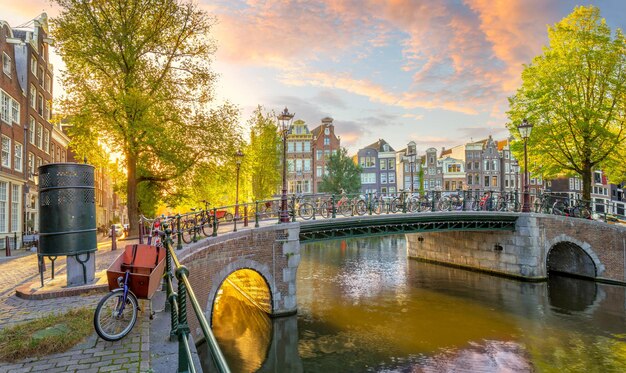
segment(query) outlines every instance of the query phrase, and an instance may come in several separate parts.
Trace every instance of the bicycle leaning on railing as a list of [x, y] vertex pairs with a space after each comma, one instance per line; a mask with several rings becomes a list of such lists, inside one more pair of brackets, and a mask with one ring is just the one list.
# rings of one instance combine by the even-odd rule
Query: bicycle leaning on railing
[[[111, 265], [107, 271], [107, 278], [110, 292], [101, 299], [96, 308], [93, 321], [95, 330], [100, 337], [107, 341], [116, 341], [125, 337], [132, 329], [136, 322], [139, 309], [139, 299], [145, 299], [150, 300], [150, 319], [153, 315], [151, 299], [158, 288], [165, 268], [164, 260], [166, 255], [165, 250], [160, 240], [156, 237], [154, 245], [137, 244], [133, 245], [127, 245], [124, 251]], [[151, 232], [155, 232], [154, 224], [159, 220], [155, 220], [151, 228]]]

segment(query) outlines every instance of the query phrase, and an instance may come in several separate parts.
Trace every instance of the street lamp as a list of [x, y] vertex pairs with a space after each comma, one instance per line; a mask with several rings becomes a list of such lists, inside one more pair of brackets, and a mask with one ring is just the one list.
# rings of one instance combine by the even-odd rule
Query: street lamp
[[413, 172], [414, 172], [413, 168], [415, 163], [416, 156], [415, 152], [407, 155], [407, 159], [409, 160], [410, 170], [410, 191], [412, 195], [414, 191], [414, 176]]
[[280, 126], [279, 128], [281, 131], [283, 143], [283, 159], [282, 182], [281, 207], [280, 216], [279, 222], [284, 223], [288, 223], [290, 219], [289, 218], [287, 203], [287, 161], [286, 157], [287, 143], [287, 133], [289, 129], [290, 123], [296, 113], [289, 113], [287, 107], [285, 107], [284, 111], [279, 115], [277, 117]]
[[525, 118], [522, 123], [518, 126], [518, 130], [520, 134], [524, 141], [524, 169], [523, 192], [523, 203], [522, 212], [530, 212], [530, 205], [529, 184], [529, 180], [527, 148], [527, 142], [532, 130], [533, 125], [528, 122]]
[[235, 212], [235, 220], [239, 219], [239, 211], [238, 200], [239, 192], [238, 194], [239, 188], [239, 180], [240, 168], [241, 164], [244, 154], [241, 150], [239, 150], [235, 153], [236, 161], [236, 191]]

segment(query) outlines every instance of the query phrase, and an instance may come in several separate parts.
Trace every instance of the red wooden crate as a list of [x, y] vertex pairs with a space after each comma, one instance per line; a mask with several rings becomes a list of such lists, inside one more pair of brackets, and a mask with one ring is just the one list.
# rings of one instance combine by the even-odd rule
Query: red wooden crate
[[[125, 275], [126, 270], [130, 270], [129, 286], [130, 290], [140, 299], [150, 299], [154, 294], [158, 288], [164, 272], [165, 264], [165, 248], [158, 249], [154, 246], [142, 244], [136, 245], [127, 245], [122, 253], [111, 265], [107, 270], [107, 278], [110, 291], [119, 288], [117, 279]], [[133, 246], [137, 247], [137, 251], [133, 262]]]

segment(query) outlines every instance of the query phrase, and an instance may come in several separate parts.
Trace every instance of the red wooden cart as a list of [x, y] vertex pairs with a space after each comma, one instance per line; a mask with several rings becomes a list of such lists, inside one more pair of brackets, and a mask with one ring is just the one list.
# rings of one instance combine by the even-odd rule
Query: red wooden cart
[[150, 299], [154, 294], [158, 288], [164, 272], [165, 264], [166, 248], [144, 244], [126, 245], [123, 253], [111, 264], [107, 271], [107, 275], [109, 290], [112, 291], [119, 288], [118, 278], [124, 276], [126, 271], [130, 271], [129, 282], [129, 288], [136, 297], [140, 299]]

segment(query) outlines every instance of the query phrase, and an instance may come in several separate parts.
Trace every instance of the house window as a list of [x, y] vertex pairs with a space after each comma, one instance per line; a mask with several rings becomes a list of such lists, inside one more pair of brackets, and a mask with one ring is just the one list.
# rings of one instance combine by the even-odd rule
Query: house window
[[295, 143], [291, 141], [290, 140], [287, 144], [287, 152], [289, 153], [293, 153], [295, 150]]
[[461, 172], [461, 165], [459, 164], [448, 164], [447, 171], [449, 173]]
[[304, 171], [306, 172], [310, 172], [311, 170], [311, 160], [309, 159], [304, 159]]
[[322, 175], [322, 166], [316, 166], [316, 175], [317, 177], [321, 177]]
[[35, 56], [31, 56], [31, 64], [30, 69], [31, 67], [31, 72], [35, 77], [37, 74], [37, 60]]
[[45, 116], [46, 120], [50, 121], [51, 117], [51, 105], [52, 105], [51, 101], [46, 101], [46, 107]]
[[40, 65], [38, 72], [39, 70], [38, 79], [39, 81], [41, 86], [43, 87], [44, 85], [44, 68], [41, 66]]
[[44, 89], [49, 92], [51, 92], [52, 86], [52, 81], [50, 75], [46, 75], [45, 82], [45, 84]]
[[472, 177], [473, 176], [469, 175], [467, 181], [468, 179], [468, 185], [472, 185]]
[[37, 124], [36, 133], [36, 145], [40, 150], [42, 147], [42, 126], [41, 124]]
[[361, 180], [362, 184], [375, 184], [376, 182], [376, 174], [374, 173], [362, 173], [361, 176]]
[[34, 85], [32, 83], [30, 86], [29, 95], [29, 99], [30, 105], [32, 108], [36, 108], [36, 89]]
[[48, 155], [49, 153], [49, 143], [50, 133], [48, 129], [44, 129], [43, 145], [43, 149]]
[[310, 152], [311, 150], [311, 143], [307, 141], [305, 142], [304, 143], [304, 152]]
[[38, 114], [42, 117], [43, 117], [44, 103], [43, 95], [42, 94], [38, 94], [37, 108]]
[[7, 204], [8, 186], [8, 182], [1, 181], [0, 184], [0, 232], [7, 232]]
[[325, 137], [324, 140], [324, 145], [330, 145], [330, 141], [329, 137]]
[[322, 156], [323, 152], [322, 150], [317, 150], [316, 153], [316, 160], [320, 160]]
[[21, 194], [20, 189], [20, 185], [12, 185], [11, 196], [11, 227], [12, 231], [18, 231], [20, 226], [19, 218], [20, 214], [19, 215], [20, 198]]
[[12, 99], [11, 96], [10, 96], [3, 91], [0, 91], [1, 108], [0, 115], [1, 120], [5, 122], [10, 124], [11, 122], [11, 117], [10, 115]]
[[329, 135], [330, 133], [330, 131], [328, 127], [326, 127], [324, 131], [325, 135]]
[[388, 176], [388, 181], [390, 184], [394, 184], [396, 182], [395, 179], [395, 173], [389, 173]]
[[496, 176], [492, 176], [492, 187], [498, 187], [498, 177]]
[[35, 120], [31, 115], [29, 118], [29, 142], [34, 145], [35, 143], [35, 139], [36, 125], [37, 127]]
[[484, 185], [485, 187], [489, 187], [489, 176], [484, 176], [484, 180], [485, 184]]
[[380, 165], [380, 169], [382, 170], [386, 170], [387, 168], [387, 161], [383, 159], [382, 161], [381, 159]]
[[295, 162], [296, 172], [301, 173], [303, 169], [302, 160], [303, 159], [296, 159]]
[[376, 166], [376, 162], [375, 157], [365, 156], [367, 157], [361, 157], [360, 160], [360, 166], [363, 168], [369, 168], [374, 167]]
[[294, 170], [295, 163], [293, 159], [289, 159], [288, 161], [287, 159], [287, 168], [289, 172], [293, 172]]
[[386, 184], [387, 182], [387, 173], [381, 173], [380, 176], [380, 180], [381, 184]]
[[395, 170], [395, 160], [391, 159], [393, 160], [389, 160], [389, 165], [388, 169], [391, 170]]
[[17, 124], [21, 123], [20, 122], [20, 105], [16, 100], [12, 100], [12, 110], [11, 117], [13, 122]]
[[10, 77], [11, 75], [11, 68], [12, 66], [11, 59], [7, 54], [3, 52], [2, 60], [3, 66], [3, 71], [6, 75]]
[[1, 163], [3, 167], [10, 168], [11, 166], [11, 139], [7, 137], [3, 136], [2, 135], [1, 154], [2, 158], [2, 162]]
[[21, 172], [22, 170], [22, 159], [23, 147], [21, 143], [15, 142], [14, 153], [14, 169], [17, 171]]

